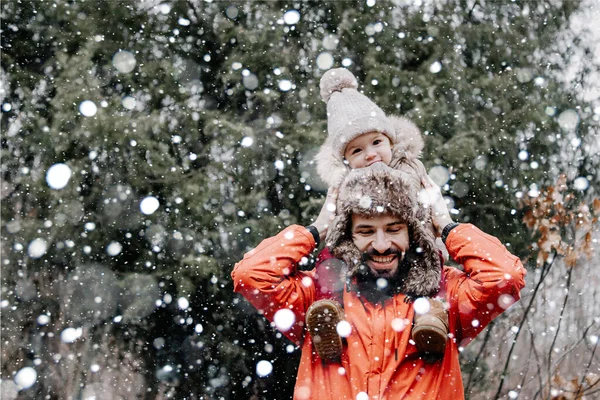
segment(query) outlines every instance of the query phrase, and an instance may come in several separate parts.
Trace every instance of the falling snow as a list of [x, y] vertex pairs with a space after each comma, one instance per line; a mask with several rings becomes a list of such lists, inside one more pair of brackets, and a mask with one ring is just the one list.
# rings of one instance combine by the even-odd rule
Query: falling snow
[[119, 72], [124, 73], [129, 73], [133, 71], [136, 65], [136, 60], [134, 54], [129, 51], [124, 50], [120, 50], [114, 54], [112, 61], [113, 65]]
[[266, 360], [261, 360], [257, 362], [256, 367], [256, 372], [259, 377], [265, 377], [271, 374], [272, 370], [273, 370], [273, 366], [271, 362]]
[[[600, 63], [599, 10], [594, 3], [545, 2], [543, 7], [524, 2], [470, 2], [467, 10], [456, 2], [365, 0], [353, 4], [312, 2], [175, 2], [157, 1], [87, 2], [30, 0], [3, 4], [0, 116], [2, 134], [2, 281], [1, 294], [3, 353], [2, 398], [116, 398], [120, 396], [163, 398], [292, 398], [301, 348], [286, 336], [303, 330], [303, 311], [291, 308], [287, 298], [272, 314], [253, 309], [243, 297], [232, 292], [231, 268], [263, 239], [290, 225], [306, 226], [314, 222], [328, 188], [317, 172], [315, 157], [327, 136], [327, 109], [319, 94], [319, 79], [329, 68], [346, 67], [359, 77], [361, 93], [376, 100], [386, 113], [411, 118], [421, 130], [425, 144], [420, 157], [456, 221], [473, 224], [492, 234], [526, 263], [528, 284], [520, 304], [512, 294], [490, 299], [486, 307], [506, 310], [502, 320], [460, 348], [464, 384], [470, 398], [533, 398], [537, 393], [561, 399], [578, 391], [573, 382], [583, 383], [581, 396], [594, 397], [586, 382], [596, 382], [598, 371], [598, 260], [597, 202], [600, 164], [598, 67]], [[325, 287], [310, 272], [324, 244], [282, 274], [310, 293]], [[400, 337], [412, 328], [413, 320], [397, 314], [386, 328]], [[389, 210], [366, 195], [357, 199], [360, 207], [383, 213]], [[344, 319], [335, 328], [350, 343], [357, 327]], [[430, 207], [436, 199], [429, 189], [418, 193], [421, 206]], [[428, 313], [429, 301], [419, 297], [411, 306], [417, 314]], [[381, 278], [375, 283], [381, 292], [394, 289], [394, 281]], [[311, 386], [298, 385], [295, 397], [311, 399]], [[545, 211], [524, 205], [530, 199], [547, 200]], [[476, 319], [461, 321], [476, 332], [488, 322]], [[522, 222], [532, 215], [541, 222], [533, 231]], [[446, 263], [453, 262], [441, 239], [437, 241]], [[265, 269], [279, 268], [278, 260], [265, 257]], [[351, 370], [336, 366], [332, 373], [350, 377]], [[557, 225], [558, 213], [564, 209], [569, 213], [563, 225]], [[284, 239], [299, 243], [303, 236], [290, 233]], [[496, 277], [500, 287], [512, 279], [510, 275]], [[535, 265], [539, 254], [548, 254], [545, 265]], [[368, 400], [370, 393], [358, 392], [354, 400]], [[337, 204], [329, 203], [325, 210], [335, 214]], [[341, 291], [344, 280], [329, 285]], [[339, 269], [334, 260], [322, 266]]]
[[86, 101], [81, 102], [79, 106], [79, 110], [82, 115], [86, 117], [91, 117], [95, 116], [97, 112], [97, 108], [96, 104], [92, 101], [88, 100], [84, 100]]
[[58, 163], [51, 166], [48, 170], [46, 174], [46, 181], [49, 187], [56, 190], [62, 189], [67, 186], [72, 174], [72, 169], [66, 164], [62, 163]]
[[37, 379], [37, 373], [35, 369], [31, 367], [24, 367], [15, 374], [14, 380], [16, 385], [19, 390], [23, 390], [28, 389], [34, 385]]

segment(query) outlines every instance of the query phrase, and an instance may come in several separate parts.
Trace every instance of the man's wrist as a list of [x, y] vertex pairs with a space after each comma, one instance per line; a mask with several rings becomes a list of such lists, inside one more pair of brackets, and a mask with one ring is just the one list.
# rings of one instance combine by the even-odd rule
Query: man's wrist
[[449, 222], [451, 223], [446, 224], [443, 229], [441, 235], [442, 242], [445, 243], [448, 236], [451, 231], [458, 226], [459, 226], [459, 223], [453, 222]]

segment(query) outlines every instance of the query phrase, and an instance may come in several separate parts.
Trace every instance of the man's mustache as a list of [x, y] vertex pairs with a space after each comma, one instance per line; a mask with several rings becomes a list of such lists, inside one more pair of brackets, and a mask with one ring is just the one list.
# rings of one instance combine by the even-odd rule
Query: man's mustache
[[379, 256], [377, 257], [385, 256], [389, 256], [393, 255], [398, 256], [401, 260], [403, 257], [403, 252], [396, 248], [391, 248], [387, 249], [384, 253], [379, 252], [372, 248], [370, 248], [366, 250], [368, 251], [363, 252], [363, 260], [366, 260], [367, 258], [371, 258], [374, 256]]

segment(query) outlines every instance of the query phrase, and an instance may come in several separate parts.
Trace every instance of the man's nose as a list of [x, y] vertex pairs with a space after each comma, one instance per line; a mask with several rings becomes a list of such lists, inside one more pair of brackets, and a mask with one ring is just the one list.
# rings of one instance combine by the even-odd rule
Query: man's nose
[[380, 253], [383, 253], [387, 251], [390, 247], [390, 242], [384, 232], [377, 232], [376, 236], [373, 241], [372, 244], [373, 249]]

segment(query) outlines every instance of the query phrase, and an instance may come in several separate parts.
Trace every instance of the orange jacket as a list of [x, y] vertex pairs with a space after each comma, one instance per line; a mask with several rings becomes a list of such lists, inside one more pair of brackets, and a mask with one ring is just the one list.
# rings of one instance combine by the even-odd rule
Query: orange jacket
[[[519, 299], [526, 272], [519, 259], [508, 252], [498, 239], [484, 233], [471, 224], [461, 224], [449, 233], [446, 246], [452, 258], [464, 266], [464, 272], [454, 267], [444, 267], [440, 294], [448, 302], [450, 337], [443, 360], [428, 365], [419, 357], [415, 347], [409, 340], [414, 311], [413, 304], [406, 304], [402, 293], [374, 305], [346, 289], [343, 294], [345, 318], [353, 327], [339, 363], [324, 364], [313, 351], [311, 338], [304, 328], [305, 312], [316, 297], [313, 271], [299, 271], [296, 266], [315, 249], [315, 242], [310, 232], [301, 226], [290, 226], [274, 237], [265, 240], [235, 265], [232, 275], [235, 291], [241, 293], [271, 322], [278, 309], [289, 308], [295, 314], [295, 324], [283, 334], [301, 346], [302, 352], [294, 394], [294, 400], [319, 399], [375, 399], [446, 400], [465, 399], [458, 357], [459, 347], [467, 344], [494, 318]], [[405, 329], [396, 332], [397, 326], [406, 324]]]

